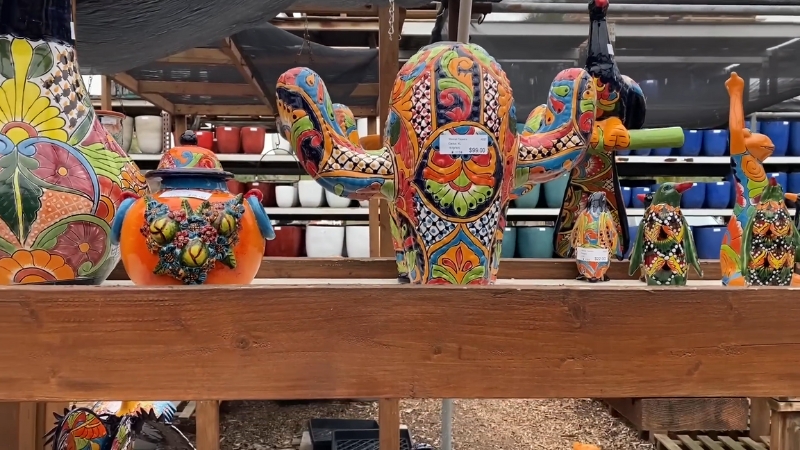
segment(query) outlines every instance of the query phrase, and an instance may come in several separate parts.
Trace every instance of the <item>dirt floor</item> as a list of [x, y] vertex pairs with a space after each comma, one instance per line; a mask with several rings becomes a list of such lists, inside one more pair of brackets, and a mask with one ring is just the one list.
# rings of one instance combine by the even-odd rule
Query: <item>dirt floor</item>
[[[571, 450], [574, 442], [597, 445], [603, 450], [652, 450], [652, 446], [638, 438], [636, 433], [622, 420], [612, 417], [602, 403], [586, 399], [565, 399], [561, 400], [455, 400], [453, 441], [455, 450]], [[298, 448], [302, 432], [309, 418], [377, 418], [377, 403], [343, 402], [320, 402], [284, 405], [267, 401], [225, 402], [221, 414], [221, 450], [281, 450]], [[439, 449], [440, 429], [441, 400], [406, 400], [401, 402], [401, 420], [410, 429], [414, 443], [427, 443]]]

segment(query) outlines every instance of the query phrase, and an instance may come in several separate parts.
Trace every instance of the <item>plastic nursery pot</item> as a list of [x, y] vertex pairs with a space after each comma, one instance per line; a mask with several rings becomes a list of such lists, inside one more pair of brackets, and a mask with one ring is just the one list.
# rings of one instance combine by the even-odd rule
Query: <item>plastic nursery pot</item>
[[297, 225], [283, 225], [274, 227], [276, 238], [266, 242], [264, 255], [270, 257], [300, 257], [302, 254], [303, 236], [305, 230], [303, 226]]
[[635, 187], [631, 189], [631, 206], [634, 208], [644, 208], [644, 203], [637, 197], [641, 194], [647, 194], [651, 192], [651, 189], [648, 187]]
[[699, 259], [718, 259], [720, 255], [720, 249], [725, 231], [725, 227], [714, 226], [709, 227], [693, 227], [693, 234]]
[[218, 126], [216, 129], [216, 136], [218, 152], [224, 154], [232, 154], [239, 153], [241, 144], [240, 139], [240, 127]]
[[627, 250], [624, 258], [629, 260], [633, 247], [638, 235], [638, 231], [639, 227], [630, 225], [629, 228], [629, 240]]
[[703, 145], [702, 154], [706, 156], [723, 156], [727, 153], [728, 139], [728, 130], [703, 130]]
[[554, 253], [553, 240], [555, 229], [552, 227], [527, 226], [517, 228], [517, 252], [521, 258], [552, 258]]
[[700, 182], [698, 183], [694, 183], [694, 186], [684, 192], [681, 197], [681, 208], [690, 209], [698, 209], [703, 207], [706, 195], [706, 188], [705, 183]]
[[548, 182], [544, 183], [543, 189], [546, 203], [548, 208], [561, 208], [563, 201], [565, 192], [569, 182], [569, 172], [567, 172], [562, 175]]
[[200, 130], [195, 132], [197, 139], [197, 145], [201, 147], [205, 148], [209, 150], [213, 150], [214, 144], [214, 136], [212, 131], [206, 130]]
[[502, 244], [501, 251], [501, 258], [514, 258], [516, 249], [517, 233], [517, 227], [506, 227], [504, 231]]
[[788, 151], [790, 155], [795, 156], [800, 156], [800, 121], [793, 121], [790, 123], [789, 142], [789, 146]]
[[244, 154], [260, 154], [264, 151], [265, 143], [266, 129], [263, 127], [243, 127], [241, 130], [241, 147]]
[[776, 178], [778, 185], [780, 185], [785, 192], [787, 192], [788, 186], [788, 177], [787, 173], [781, 172], [774, 172], [772, 173], [767, 173], [767, 179], [772, 178]]
[[721, 209], [728, 208], [731, 198], [731, 183], [727, 181], [721, 181], [717, 182], [710, 182], [706, 183], [706, 207], [713, 209]]
[[785, 156], [788, 149], [790, 129], [790, 122], [785, 120], [769, 120], [761, 122], [761, 127], [762, 133], [768, 136], [772, 141], [774, 145], [774, 150], [771, 156]]
[[748, 118], [745, 122], [745, 127], [753, 132], [760, 133], [762, 132], [762, 122], [757, 120], [756, 124], [756, 128], [754, 131], [751, 126], [752, 125], [752, 121]]
[[256, 189], [260, 191], [263, 195], [261, 204], [266, 207], [276, 207], [275, 196], [275, 184], [260, 181], [256, 181], [247, 184], [247, 189]]
[[788, 179], [786, 192], [795, 193], [800, 193], [800, 172], [793, 172], [788, 174], [787, 179]]
[[658, 156], [663, 157], [670, 156], [672, 153], [673, 148], [655, 148], [654, 150], [653, 148], [651, 154], [654, 156]]
[[648, 156], [651, 154], [652, 150], [653, 149], [638, 149], [640, 150], [635, 150], [632, 152], [632, 156]]
[[621, 192], [624, 206], [628, 207], [631, 203], [632, 195], [632, 190], [630, 187], [624, 186], [625, 187], [621, 187]]
[[703, 130], [684, 130], [684, 145], [678, 149], [678, 155], [683, 156], [698, 156], [702, 150], [703, 138]]

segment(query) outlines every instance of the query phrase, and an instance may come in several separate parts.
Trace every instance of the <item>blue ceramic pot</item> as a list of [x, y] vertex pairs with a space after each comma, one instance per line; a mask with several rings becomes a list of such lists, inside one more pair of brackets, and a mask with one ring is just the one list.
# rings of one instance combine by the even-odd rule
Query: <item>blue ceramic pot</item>
[[513, 258], [515, 255], [517, 236], [517, 229], [513, 227], [506, 227], [504, 231], [502, 244], [501, 251], [501, 258]]
[[647, 194], [651, 192], [651, 189], [648, 187], [634, 187], [631, 191], [631, 206], [634, 208], [644, 208], [644, 205], [642, 201], [638, 199], [638, 194]]
[[631, 255], [634, 244], [637, 238], [639, 226], [629, 226], [629, 243], [627, 251], [624, 257], [629, 260]]
[[698, 254], [698, 259], [719, 259], [721, 245], [725, 230], [725, 227], [713, 226], [705, 226], [701, 227], [694, 227], [693, 234]]
[[[756, 124], [756, 128], [755, 132], [757, 133], [761, 133], [762, 129], [762, 122], [757, 120]], [[751, 120], [749, 119], [745, 121], [745, 126], [747, 129], [751, 129]]]
[[723, 156], [726, 154], [728, 143], [728, 130], [703, 130], [703, 148], [702, 153], [706, 156]]
[[656, 156], [666, 157], [671, 155], [673, 149], [671, 148], [654, 148], [656, 149], [652, 149], [651, 155]]
[[721, 181], [719, 182], [711, 182], [705, 183], [706, 193], [706, 207], [713, 209], [721, 209], [728, 208], [731, 202], [731, 183], [727, 181]]
[[630, 187], [621, 187], [621, 194], [623, 202], [626, 207], [630, 206], [631, 203], [632, 191]]
[[775, 147], [772, 156], [785, 156], [788, 150], [790, 127], [790, 122], [783, 120], [770, 121], [761, 122], [761, 127], [762, 133], [770, 137]]
[[800, 121], [794, 121], [790, 123], [789, 144], [789, 154], [793, 156], [800, 156]]
[[703, 132], [700, 130], [684, 130], [684, 145], [678, 149], [678, 155], [683, 156], [698, 156], [701, 152], [703, 140]]
[[562, 205], [564, 196], [569, 180], [569, 172], [567, 172], [562, 175], [548, 182], [544, 183], [543, 187], [546, 204], [548, 208], [560, 208]]
[[698, 209], [703, 207], [705, 200], [705, 183], [699, 182], [701, 183], [694, 183], [693, 187], [683, 192], [681, 199], [681, 207], [685, 209]]
[[800, 193], [800, 172], [794, 172], [788, 174], [787, 178], [788, 180], [787, 184], [787, 188], [788, 192], [793, 193]]
[[782, 188], [786, 192], [788, 188], [788, 177], [787, 173], [781, 172], [776, 172], [772, 173], [767, 173], [767, 179], [772, 178], [776, 178], [778, 183]]
[[638, 150], [634, 150], [633, 153], [634, 156], [649, 156], [651, 153], [652, 149], [640, 149]]
[[533, 189], [524, 195], [514, 200], [516, 208], [536, 208], [539, 202], [541, 188], [541, 184], [536, 184]]
[[553, 227], [517, 227], [517, 253], [522, 258], [552, 258], [554, 252], [553, 241], [555, 230]]

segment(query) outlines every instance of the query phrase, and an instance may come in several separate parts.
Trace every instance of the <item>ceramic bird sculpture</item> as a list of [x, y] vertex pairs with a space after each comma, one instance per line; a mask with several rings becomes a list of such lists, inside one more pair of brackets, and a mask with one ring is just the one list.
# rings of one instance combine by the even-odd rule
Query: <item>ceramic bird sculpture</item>
[[693, 186], [693, 182], [676, 184], [672, 183], [664, 183], [654, 195], [652, 204], [646, 210], [638, 231], [638, 235], [631, 255], [629, 272], [632, 276], [641, 265], [648, 285], [659, 285], [680, 286], [685, 285], [688, 277], [689, 265], [692, 265], [702, 278], [702, 273], [697, 256], [696, 248], [688, 225], [680, 209], [681, 194]]
[[[653, 197], [653, 192], [649, 192], [646, 194], [637, 194], [637, 197], [643, 204], [645, 211], [649, 208], [652, 203]], [[646, 282], [646, 279], [643, 268], [640, 272], [639, 282]]]
[[749, 219], [744, 229], [742, 251], [740, 256], [746, 286], [791, 286], [795, 263], [798, 256], [797, 248], [800, 243], [800, 235], [785, 204], [783, 190], [774, 177], [770, 178], [768, 186], [764, 189], [753, 214]]
[[623, 257], [620, 237], [609, 207], [605, 192], [594, 192], [590, 197], [586, 208], [579, 214], [572, 232], [572, 247], [574, 251], [579, 273], [578, 280], [585, 280], [591, 282], [608, 281], [607, 271], [610, 266], [611, 256], [615, 257], [620, 261]]

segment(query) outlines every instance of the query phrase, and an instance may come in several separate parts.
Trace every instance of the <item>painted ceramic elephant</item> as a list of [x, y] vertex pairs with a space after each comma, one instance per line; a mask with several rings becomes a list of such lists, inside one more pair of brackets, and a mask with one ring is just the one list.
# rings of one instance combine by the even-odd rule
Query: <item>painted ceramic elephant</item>
[[570, 68], [558, 74], [551, 87], [547, 105], [534, 110], [521, 137], [517, 135], [514, 102], [508, 79], [496, 61], [478, 45], [444, 42], [424, 47], [402, 67], [395, 82], [382, 150], [368, 151], [356, 144], [346, 120], [337, 120], [336, 111], [319, 76], [307, 67], [289, 70], [278, 79], [277, 94], [281, 131], [293, 146], [304, 168], [323, 186], [337, 195], [359, 200], [382, 194], [395, 206], [397, 237], [411, 282], [423, 284], [489, 284], [496, 274], [507, 208], [513, 198], [571, 168], [575, 160], [585, 152], [594, 126], [596, 89], [587, 70]]

